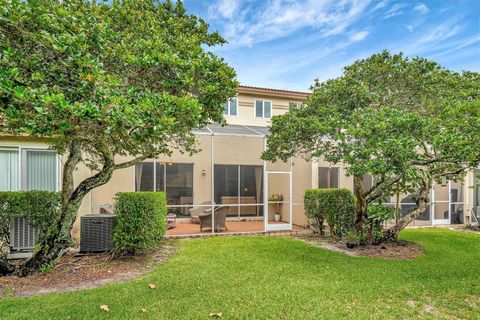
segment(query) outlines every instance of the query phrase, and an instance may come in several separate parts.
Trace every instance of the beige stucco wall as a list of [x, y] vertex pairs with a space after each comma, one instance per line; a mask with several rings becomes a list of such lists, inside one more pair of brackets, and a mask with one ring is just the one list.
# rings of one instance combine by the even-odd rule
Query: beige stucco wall
[[289, 108], [289, 102], [302, 102], [296, 97], [290, 99], [286, 98], [281, 98], [273, 96], [256, 94], [248, 94], [244, 93], [237, 96], [238, 100], [238, 108], [236, 116], [230, 116], [226, 115], [225, 117], [228, 123], [233, 124], [247, 125], [262, 126], [266, 126], [270, 125], [270, 119], [263, 119], [255, 117], [255, 100], [267, 100], [272, 102], [272, 116], [283, 114], [287, 112]]

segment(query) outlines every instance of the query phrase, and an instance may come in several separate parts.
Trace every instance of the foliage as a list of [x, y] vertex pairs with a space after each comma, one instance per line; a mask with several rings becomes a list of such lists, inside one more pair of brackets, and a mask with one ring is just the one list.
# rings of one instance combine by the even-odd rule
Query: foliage
[[115, 213], [116, 217], [116, 223], [113, 236], [114, 255], [127, 254], [133, 255], [148, 249], [155, 248], [163, 237], [166, 230], [166, 217], [167, 213], [166, 200], [166, 195], [162, 192], [121, 192], [116, 195]]
[[280, 214], [280, 208], [282, 204], [283, 203], [278, 203], [282, 201], [283, 201], [283, 196], [279, 194], [273, 193], [268, 197], [268, 201], [270, 202], [274, 202], [271, 204], [273, 205], [275, 210], [275, 214]]
[[55, 192], [41, 191], [19, 191], [17, 192], [0, 192], [0, 242], [9, 243], [10, 229], [10, 221], [13, 216], [22, 216], [34, 227], [40, 229], [39, 237], [42, 237], [55, 219], [59, 212], [59, 208], [61, 204], [60, 194]]
[[[59, 228], [52, 230], [22, 269], [24, 274], [54, 260], [71, 242], [71, 230], [83, 198], [91, 190], [108, 182], [114, 170], [128, 167], [146, 159], [171, 154], [174, 150], [190, 153], [198, 151], [192, 130], [212, 122], [223, 122], [223, 103], [235, 95], [237, 83], [234, 70], [208, 48], [224, 44], [225, 40], [216, 32], [210, 32], [208, 24], [202, 19], [188, 13], [181, 2], [146, 0], [102, 1], [76, 0], [56, 1], [46, 0], [26, 1], [0, 0], [0, 135], [25, 135], [43, 138], [64, 157], [61, 213], [55, 223]], [[81, 181], [73, 181], [74, 171], [81, 165], [87, 165], [96, 174]]]
[[[474, 268], [480, 259], [480, 246], [479, 235], [472, 232], [458, 232], [442, 229], [419, 229], [401, 232], [402, 239], [416, 242], [424, 248], [424, 257], [403, 260], [353, 257], [312, 246], [291, 238], [267, 237], [213, 237], [179, 242], [180, 249], [165, 263], [136, 280], [112, 284], [95, 289], [26, 297], [0, 299], [0, 314], [11, 320], [32, 319], [32, 309], [36, 320], [75, 319], [198, 319], [208, 319], [211, 312], [223, 312], [223, 319], [347, 319], [380, 319], [478, 319], [478, 312], [480, 268]], [[111, 309], [107, 314], [98, 308], [105, 303]], [[157, 284], [157, 290], [148, 289], [148, 283]], [[248, 297], [249, 303], [241, 303], [238, 297]], [[192, 276], [193, 272], [202, 276]]]
[[[409, 59], [400, 54], [394, 54], [384, 51], [345, 67], [341, 77], [320, 83], [316, 81], [312, 87], [313, 91], [308, 100], [301, 108], [290, 110], [287, 114], [273, 117], [267, 148], [262, 157], [268, 161], [283, 160], [299, 155], [309, 158], [320, 157], [328, 162], [344, 165], [347, 174], [353, 176], [357, 210], [356, 225], [358, 230], [362, 230], [367, 217], [368, 205], [382, 198], [397, 193], [419, 193], [419, 200], [415, 209], [399, 220], [389, 236], [396, 234], [416, 217], [428, 201], [428, 192], [433, 181], [445, 177], [453, 180], [462, 179], [468, 171], [480, 165], [480, 149], [477, 144], [480, 139], [480, 75], [475, 72], [456, 73], [445, 69], [436, 63], [422, 58]], [[376, 178], [372, 188], [364, 190], [361, 181], [366, 173]]]
[[376, 243], [380, 239], [383, 237], [383, 233], [385, 222], [389, 220], [394, 220], [396, 216], [396, 209], [393, 207], [384, 205], [384, 204], [375, 203], [368, 206], [368, 213], [367, 222], [365, 226], [366, 230], [365, 240]]
[[352, 192], [347, 189], [310, 189], [305, 192], [305, 213], [308, 217], [316, 220], [317, 221], [326, 221], [329, 227], [330, 234], [335, 237], [342, 237], [343, 235], [354, 227], [355, 211], [355, 201]]

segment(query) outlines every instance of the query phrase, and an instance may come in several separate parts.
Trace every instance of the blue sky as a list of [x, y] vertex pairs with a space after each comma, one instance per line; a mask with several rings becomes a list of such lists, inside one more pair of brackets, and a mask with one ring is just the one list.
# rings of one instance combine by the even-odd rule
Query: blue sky
[[218, 0], [211, 1], [186, 0], [184, 4], [190, 12], [202, 17], [209, 23], [212, 30], [217, 30], [230, 42], [226, 46], [212, 48], [214, 52], [236, 69], [241, 84], [295, 90], [308, 90], [314, 79], [326, 80], [340, 75], [343, 66], [350, 64], [356, 60], [387, 49], [393, 52], [403, 52], [409, 56], [422, 56], [438, 62], [445, 67], [454, 70], [480, 71], [480, 0], [463, 0], [453, 1], [441, 0], [419, 1], [369, 0]]

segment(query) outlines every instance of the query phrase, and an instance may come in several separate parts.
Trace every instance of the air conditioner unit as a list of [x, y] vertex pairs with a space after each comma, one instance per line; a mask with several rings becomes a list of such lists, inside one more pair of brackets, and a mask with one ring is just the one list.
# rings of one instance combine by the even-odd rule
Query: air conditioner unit
[[115, 225], [115, 216], [111, 214], [90, 214], [81, 217], [80, 236], [80, 252], [103, 252], [110, 251], [112, 247], [113, 230]]
[[33, 227], [24, 217], [20, 216], [15, 216], [11, 218], [10, 231], [10, 246], [13, 251], [33, 251], [38, 238], [39, 233], [39, 229]]

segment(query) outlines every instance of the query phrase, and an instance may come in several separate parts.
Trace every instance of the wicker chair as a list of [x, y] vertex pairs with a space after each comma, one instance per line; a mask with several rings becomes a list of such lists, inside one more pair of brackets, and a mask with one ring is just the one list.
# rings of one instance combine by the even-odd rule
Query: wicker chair
[[[229, 207], [225, 206], [227, 207], [219, 207], [215, 208], [214, 212], [215, 216], [214, 223], [214, 228], [216, 232], [220, 231], [225, 228], [225, 231], [229, 231], [228, 230], [226, 226], [226, 220], [228, 209]], [[211, 213], [206, 213], [199, 215], [200, 223], [200, 231], [202, 232], [204, 228], [210, 229], [211, 231], [212, 225], [212, 213], [210, 212]]]
[[200, 215], [211, 212], [211, 206], [207, 206], [207, 205], [211, 205], [213, 203], [210, 201], [206, 201], [202, 203], [201, 202], [201, 206], [199, 206], [191, 208], [188, 210], [191, 217], [191, 223], [198, 224], [200, 223], [199, 216]]

